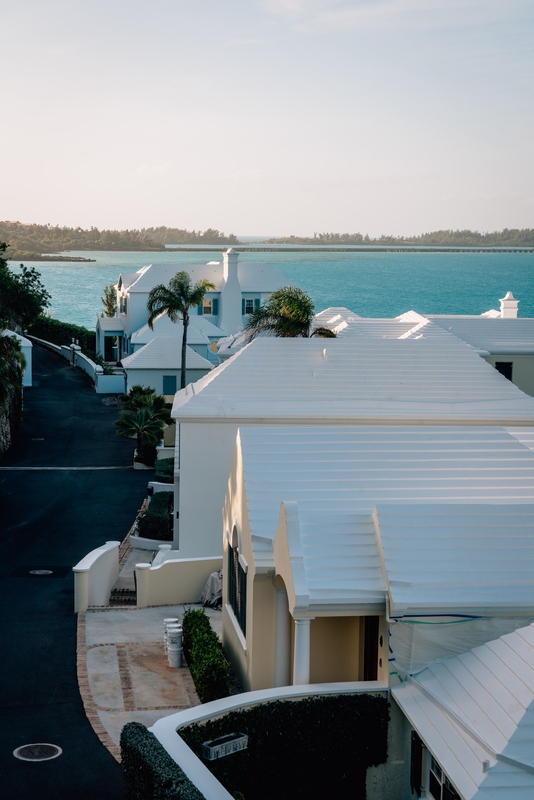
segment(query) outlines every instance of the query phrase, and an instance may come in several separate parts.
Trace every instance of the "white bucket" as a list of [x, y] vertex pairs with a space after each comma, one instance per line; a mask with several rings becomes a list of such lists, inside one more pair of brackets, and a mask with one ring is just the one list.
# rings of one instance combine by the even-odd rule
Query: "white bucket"
[[181, 667], [182, 659], [182, 647], [175, 643], [169, 643], [167, 651], [169, 667], [173, 668], [177, 668]]

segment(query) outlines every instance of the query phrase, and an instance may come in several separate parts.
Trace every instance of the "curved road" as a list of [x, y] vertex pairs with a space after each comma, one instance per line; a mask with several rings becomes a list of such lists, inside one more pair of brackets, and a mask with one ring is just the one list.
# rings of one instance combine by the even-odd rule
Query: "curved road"
[[[2, 676], [0, 698], [0, 796], [13, 800], [119, 799], [123, 797], [122, 770], [95, 735], [85, 715], [78, 689], [76, 670], [76, 616], [73, 611], [73, 577], [71, 569], [87, 552], [109, 540], [123, 540], [146, 493], [147, 473], [132, 470], [133, 442], [116, 437], [113, 422], [117, 417], [117, 408], [106, 404], [107, 396], [96, 395], [85, 377], [53, 353], [33, 347], [33, 388], [25, 390], [23, 423], [10, 450], [0, 460], [0, 667]], [[35, 763], [20, 761], [13, 756], [13, 750], [21, 745], [38, 742], [54, 743], [63, 749], [62, 755], [51, 761]], [[52, 569], [52, 576], [31, 576], [31, 569]]]

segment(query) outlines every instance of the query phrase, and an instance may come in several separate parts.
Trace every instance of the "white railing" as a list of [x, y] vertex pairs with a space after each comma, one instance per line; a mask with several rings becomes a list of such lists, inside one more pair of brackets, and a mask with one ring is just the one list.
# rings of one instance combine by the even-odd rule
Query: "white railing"
[[85, 612], [89, 606], [105, 606], [109, 604], [111, 591], [119, 576], [119, 551], [120, 541], [110, 541], [89, 553], [73, 568], [74, 576], [74, 611], [78, 613]]

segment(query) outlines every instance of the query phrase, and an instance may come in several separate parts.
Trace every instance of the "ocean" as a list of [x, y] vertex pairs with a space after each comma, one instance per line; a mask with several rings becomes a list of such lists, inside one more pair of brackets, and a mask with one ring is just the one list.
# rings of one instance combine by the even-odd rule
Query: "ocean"
[[[421, 313], [448, 314], [480, 314], [492, 308], [499, 309], [499, 299], [510, 290], [519, 301], [519, 317], [534, 317], [534, 253], [478, 252], [320, 252], [275, 252], [240, 253], [240, 261], [260, 261], [269, 263], [290, 281], [298, 285], [311, 295], [318, 312], [329, 306], [344, 306], [363, 317], [393, 317], [411, 309]], [[185, 264], [200, 264], [223, 259], [218, 253], [199, 250], [194, 252], [169, 251], [157, 253], [135, 252], [74, 252], [70, 255], [96, 259], [95, 263], [24, 262], [40, 271], [42, 282], [52, 296], [50, 312], [54, 318], [93, 329], [102, 310], [101, 297], [105, 285], [117, 282], [120, 273], [131, 273], [152, 262], [176, 263], [177, 271]]]

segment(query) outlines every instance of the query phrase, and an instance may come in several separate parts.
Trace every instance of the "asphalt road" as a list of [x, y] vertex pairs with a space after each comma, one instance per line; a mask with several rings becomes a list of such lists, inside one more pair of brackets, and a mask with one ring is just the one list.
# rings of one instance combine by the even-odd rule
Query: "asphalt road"
[[[119, 410], [107, 404], [108, 396], [96, 395], [85, 376], [52, 353], [33, 347], [33, 388], [25, 390], [23, 423], [10, 450], [0, 460], [0, 798], [44, 800], [123, 798], [121, 768], [99, 741], [86, 718], [78, 689], [76, 670], [76, 616], [73, 611], [73, 576], [71, 569], [87, 552], [109, 540], [123, 540], [145, 495], [148, 474], [126, 469], [101, 469], [97, 467], [131, 467], [134, 443], [116, 436], [113, 424]], [[36, 763], [17, 760], [12, 751], [21, 745], [40, 742], [58, 744], [64, 752], [54, 760]], [[31, 569], [52, 569], [52, 576], [29, 575]], [[93, 469], [44, 469], [48, 467], [89, 467]]]

